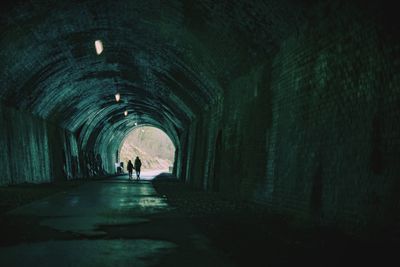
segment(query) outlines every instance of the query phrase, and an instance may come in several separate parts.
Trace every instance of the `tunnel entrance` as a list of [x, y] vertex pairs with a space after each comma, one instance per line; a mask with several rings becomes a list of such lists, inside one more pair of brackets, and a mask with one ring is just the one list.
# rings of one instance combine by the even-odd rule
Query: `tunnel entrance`
[[156, 175], [160, 173], [172, 173], [175, 159], [175, 147], [169, 136], [163, 131], [155, 127], [149, 126], [138, 126], [126, 136], [121, 145], [119, 151], [119, 159], [123, 164], [125, 173], [127, 172], [126, 167], [129, 160], [133, 163], [137, 156], [141, 159], [142, 165], [141, 170], [145, 177], [151, 179]]

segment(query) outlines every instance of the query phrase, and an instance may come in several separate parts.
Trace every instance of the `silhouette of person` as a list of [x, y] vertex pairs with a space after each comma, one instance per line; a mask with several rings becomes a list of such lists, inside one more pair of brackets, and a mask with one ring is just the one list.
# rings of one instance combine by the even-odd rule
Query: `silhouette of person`
[[133, 179], [132, 174], [134, 167], [130, 159], [127, 164], [127, 169], [129, 173], [129, 180]]
[[142, 164], [141, 161], [138, 156], [137, 156], [134, 163], [134, 167], [136, 172], [137, 180], [141, 179], [140, 178], [140, 169]]

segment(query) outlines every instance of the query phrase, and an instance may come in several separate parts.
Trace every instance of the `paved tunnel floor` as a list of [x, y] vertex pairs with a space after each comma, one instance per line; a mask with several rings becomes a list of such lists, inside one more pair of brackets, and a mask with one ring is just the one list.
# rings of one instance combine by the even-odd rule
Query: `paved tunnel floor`
[[3, 235], [0, 251], [0, 261], [2, 266], [161, 266], [234, 266], [226, 257], [211, 246], [209, 240], [202, 234], [186, 219], [167, 204], [165, 197], [158, 195], [149, 181], [128, 181], [126, 176], [99, 181], [89, 182], [79, 187], [69, 191], [59, 193], [13, 210], [3, 216], [3, 226], [9, 224], [9, 230], [2, 229]]
[[219, 193], [199, 191], [175, 180], [158, 179], [151, 183], [147, 180], [129, 182], [126, 175], [97, 181], [87, 182], [79, 187], [67, 188], [62, 192], [21, 207], [0, 216], [0, 266], [177, 266], [262, 266], [256, 262], [263, 262], [263, 266], [288, 266], [301, 265], [312, 266], [373, 265], [378, 266], [392, 261], [399, 262], [397, 255], [400, 242], [385, 240], [377, 242], [364, 242], [328, 229], [316, 229], [305, 232], [290, 228], [287, 221], [272, 216], [262, 207], [240, 201], [235, 201]]

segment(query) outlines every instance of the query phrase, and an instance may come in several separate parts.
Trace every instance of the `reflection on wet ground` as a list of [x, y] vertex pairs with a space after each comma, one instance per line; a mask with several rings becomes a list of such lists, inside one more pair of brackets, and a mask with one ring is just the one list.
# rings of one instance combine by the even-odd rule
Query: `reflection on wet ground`
[[[122, 176], [87, 183], [70, 191], [62, 192], [13, 210], [6, 215], [8, 221], [13, 222], [24, 221], [30, 228], [15, 228], [14, 241], [0, 247], [0, 261], [2, 266], [31, 266], [34, 261], [37, 266], [155, 266], [162, 263], [163, 266], [232, 266], [222, 255], [210, 248], [208, 240], [180, 215], [167, 204], [167, 200], [163, 197], [158, 195], [149, 181], [129, 181], [126, 176]], [[20, 243], [21, 235], [27, 235], [31, 236], [28, 243]]]

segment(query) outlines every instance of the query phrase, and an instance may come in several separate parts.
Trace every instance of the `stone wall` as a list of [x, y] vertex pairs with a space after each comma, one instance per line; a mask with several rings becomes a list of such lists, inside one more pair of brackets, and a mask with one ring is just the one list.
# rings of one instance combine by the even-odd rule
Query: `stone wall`
[[50, 123], [24, 112], [0, 105], [0, 163], [0, 185], [16, 184], [23, 183], [42, 183], [68, 179], [78, 178], [80, 174], [77, 143], [73, 134]]
[[273, 120], [267, 144], [268, 157], [266, 181], [263, 186], [267, 192], [258, 191], [257, 198], [268, 203], [277, 210], [322, 223], [339, 225], [350, 230], [374, 226], [382, 226], [395, 225], [398, 219], [400, 184], [399, 180], [400, 166], [400, 129], [398, 107], [400, 106], [399, 43], [387, 42], [384, 30], [372, 25], [367, 20], [354, 22], [354, 18], [343, 15], [336, 18], [329, 17], [305, 27], [303, 32], [290, 38], [283, 43], [279, 52], [274, 61], [272, 71], [272, 108]]
[[[392, 34], [382, 26], [356, 13], [346, 7], [338, 7], [323, 15], [315, 16], [297, 32], [284, 41], [272, 61], [267, 59], [263, 65], [255, 66], [230, 82], [225, 91], [221, 124], [217, 125], [208, 124], [209, 118], [206, 114], [198, 123], [197, 136], [205, 137], [196, 141], [194, 163], [201, 166], [193, 166], [194, 177], [202, 176], [205, 181], [209, 177], [206, 151], [217, 142], [217, 131], [221, 132], [221, 148], [216, 159], [215, 174], [219, 181], [218, 189], [252, 201], [263, 203], [273, 211], [289, 217], [303, 225], [320, 224], [334, 226], [351, 231], [375, 228], [398, 227], [400, 206], [400, 118], [399, 111], [400, 103], [399, 40], [391, 38]], [[195, 180], [194, 185], [201, 186], [201, 182]], [[214, 137], [212, 143], [207, 140]]]

